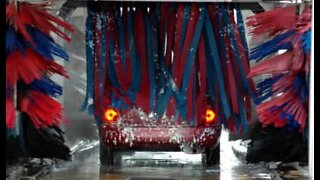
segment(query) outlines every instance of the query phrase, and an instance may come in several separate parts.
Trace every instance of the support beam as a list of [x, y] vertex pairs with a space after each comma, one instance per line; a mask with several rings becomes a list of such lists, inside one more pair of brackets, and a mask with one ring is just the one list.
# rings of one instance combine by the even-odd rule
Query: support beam
[[[58, 15], [64, 18], [68, 17], [76, 8], [81, 7], [86, 7], [88, 1], [84, 0], [67, 0], [62, 6], [59, 11]], [[260, 2], [256, 2], [248, 0], [246, 1], [241, 1], [240, 5], [240, 9], [247, 10], [252, 10], [253, 13], [259, 13], [264, 12], [264, 8], [258, 3]], [[200, 1], [196, 1], [199, 2], [212, 2], [212, 0], [202, 0]], [[175, 2], [194, 2], [192, 1], [184, 0], [182, 1], [172, 1]], [[154, 0], [150, 0], [148, 1], [144, 1], [147, 2], [151, 2]], [[214, 1], [217, 2], [227, 2], [225, 1]], [[139, 0], [137, 1], [143, 2], [143, 0]], [[106, 0], [105, 2], [107, 2]], [[160, 1], [161, 3], [161, 0]]]

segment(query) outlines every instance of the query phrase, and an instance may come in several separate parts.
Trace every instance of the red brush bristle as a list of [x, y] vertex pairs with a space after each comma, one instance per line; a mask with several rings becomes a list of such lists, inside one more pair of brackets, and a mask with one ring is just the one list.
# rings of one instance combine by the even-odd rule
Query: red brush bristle
[[[35, 44], [27, 30], [28, 26], [36, 28], [42, 32], [49, 36], [52, 32], [68, 41], [72, 40], [58, 27], [61, 27], [68, 31], [73, 31], [72, 26], [47, 12], [48, 3], [39, 3], [33, 4], [25, 2], [18, 2], [14, 3], [10, 1], [7, 3], [6, 10], [6, 24], [11, 26], [15, 29], [17, 34], [21, 34], [19, 41], [27, 41], [33, 45]], [[24, 84], [29, 84], [35, 80], [39, 80], [43, 78], [44, 75], [59, 74], [65, 77], [69, 77], [63, 67], [57, 63], [52, 59], [47, 59], [29, 48], [26, 48], [20, 52], [21, 49], [16, 49], [8, 54], [6, 58], [6, 85], [7, 91], [15, 86], [16, 86], [17, 81], [22, 80]], [[58, 125], [66, 120], [62, 114], [62, 105], [54, 99], [49, 96], [38, 91], [31, 91], [24, 88], [19, 95], [17, 104], [18, 110], [27, 113], [30, 117], [35, 127], [40, 128], [54, 125]], [[15, 107], [12, 99], [6, 99], [6, 124], [8, 128], [13, 128], [15, 124]]]
[[26, 51], [24, 56], [19, 51], [15, 51], [8, 56], [6, 62], [6, 78], [9, 83], [14, 84], [19, 80], [17, 79], [21, 79], [27, 84], [28, 84], [37, 79], [41, 79], [42, 75], [45, 71], [45, 65], [41, 64], [38, 60], [37, 58], [33, 58], [33, 55]]
[[[26, 40], [32, 43], [32, 39], [25, 29], [26, 25], [37, 27], [41, 31], [50, 37], [50, 31], [56, 34], [64, 39], [69, 42], [71, 41], [71, 38], [69, 37], [62, 31], [58, 28], [59, 26], [72, 33], [74, 30], [72, 26], [66, 22], [48, 13], [46, 9], [44, 4], [32, 4], [24, 2], [18, 2], [17, 6], [10, 2], [6, 7], [6, 23], [12, 22], [17, 31], [23, 35]], [[18, 5], [19, 8], [16, 10]]]
[[[260, 122], [265, 126], [267, 126], [271, 124], [274, 124], [277, 128], [279, 125], [283, 125], [283, 123], [279, 122], [279, 117], [281, 112], [283, 112], [294, 115], [294, 120], [296, 120], [302, 129], [306, 126], [305, 125], [307, 118], [307, 113], [305, 109], [298, 96], [289, 91], [284, 93], [271, 101], [264, 102], [257, 106], [257, 111], [259, 118]], [[283, 104], [288, 103], [283, 107], [275, 111], [270, 111], [271, 108], [283, 105]]]
[[21, 111], [27, 113], [30, 117], [33, 123], [37, 128], [55, 125], [59, 125], [60, 123], [65, 121], [65, 118], [62, 113], [63, 109], [61, 104], [52, 98], [51, 97], [39, 92], [35, 91], [28, 91], [21, 99], [20, 103], [19, 101]]
[[30, 49], [26, 49], [25, 54], [21, 54], [21, 52], [15, 51], [8, 56], [6, 60], [6, 75], [7, 81], [11, 83], [11, 84], [15, 84], [16, 83], [18, 79], [22, 79], [26, 84], [28, 84], [37, 79], [41, 79], [44, 73], [56, 73], [61, 75], [65, 77], [69, 77], [68, 76], [66, 72], [62, 66], [51, 60], [45, 59], [40, 56]]
[[264, 74], [269, 74], [267, 73], [273, 74], [277, 74], [291, 70], [290, 69], [292, 64], [293, 52], [291, 51], [289, 51], [285, 53], [280, 55], [271, 57], [258, 64], [251, 68], [250, 72], [248, 75], [249, 78], [256, 76]]
[[6, 124], [7, 128], [14, 128], [15, 124], [16, 114], [15, 116], [16, 110], [14, 106], [13, 100], [11, 99], [6, 99]]
[[257, 34], [265, 33], [269, 32], [270, 34], [271, 35], [281, 31], [286, 30], [293, 27], [295, 25], [296, 19], [296, 7], [294, 6], [288, 6], [290, 7], [276, 8], [277, 9], [267, 11], [247, 18], [247, 25], [249, 28], [250, 33]]

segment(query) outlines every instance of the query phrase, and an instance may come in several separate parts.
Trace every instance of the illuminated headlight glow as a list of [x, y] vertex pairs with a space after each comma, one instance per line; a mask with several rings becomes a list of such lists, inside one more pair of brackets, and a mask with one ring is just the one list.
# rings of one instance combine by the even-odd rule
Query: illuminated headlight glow
[[206, 121], [206, 123], [210, 123], [214, 121], [216, 116], [216, 113], [211, 109], [206, 109], [205, 117]]
[[104, 119], [109, 122], [117, 120], [117, 119], [119, 115], [119, 114], [116, 110], [112, 108], [108, 108], [108, 110], [107, 108], [104, 114]]

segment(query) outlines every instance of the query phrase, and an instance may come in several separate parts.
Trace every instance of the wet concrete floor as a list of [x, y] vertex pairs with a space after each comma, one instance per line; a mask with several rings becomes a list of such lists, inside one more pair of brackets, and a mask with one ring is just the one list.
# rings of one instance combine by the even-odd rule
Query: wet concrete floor
[[249, 165], [242, 162], [236, 158], [232, 151], [227, 134], [223, 133], [221, 137], [220, 167], [209, 169], [204, 168], [201, 164], [201, 154], [185, 154], [182, 152], [136, 152], [132, 154], [122, 153], [117, 155], [122, 159], [112, 169], [108, 169], [99, 166], [99, 146], [98, 141], [91, 143], [91, 146], [82, 149], [75, 154], [73, 161], [57, 163], [52, 170], [44, 179], [49, 180], [53, 179], [58, 180], [95, 180], [99, 179], [112, 180], [178, 180], [182, 179], [191, 180], [205, 180], [220, 179], [225, 180], [266, 179], [274, 179], [275, 175], [262, 164]]

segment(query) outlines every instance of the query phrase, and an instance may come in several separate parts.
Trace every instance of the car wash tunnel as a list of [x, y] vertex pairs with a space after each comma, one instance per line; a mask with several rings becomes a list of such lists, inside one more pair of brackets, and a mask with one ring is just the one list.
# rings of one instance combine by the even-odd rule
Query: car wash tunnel
[[313, 2], [309, 0], [279, 1], [250, 0], [226, 1], [113, 1], [65, 0], [6, 0], [6, 180], [34, 179], [55, 180], [95, 180], [99, 179], [114, 180], [197, 180], [298, 179], [314, 179], [313, 140], [314, 133], [313, 46]]

